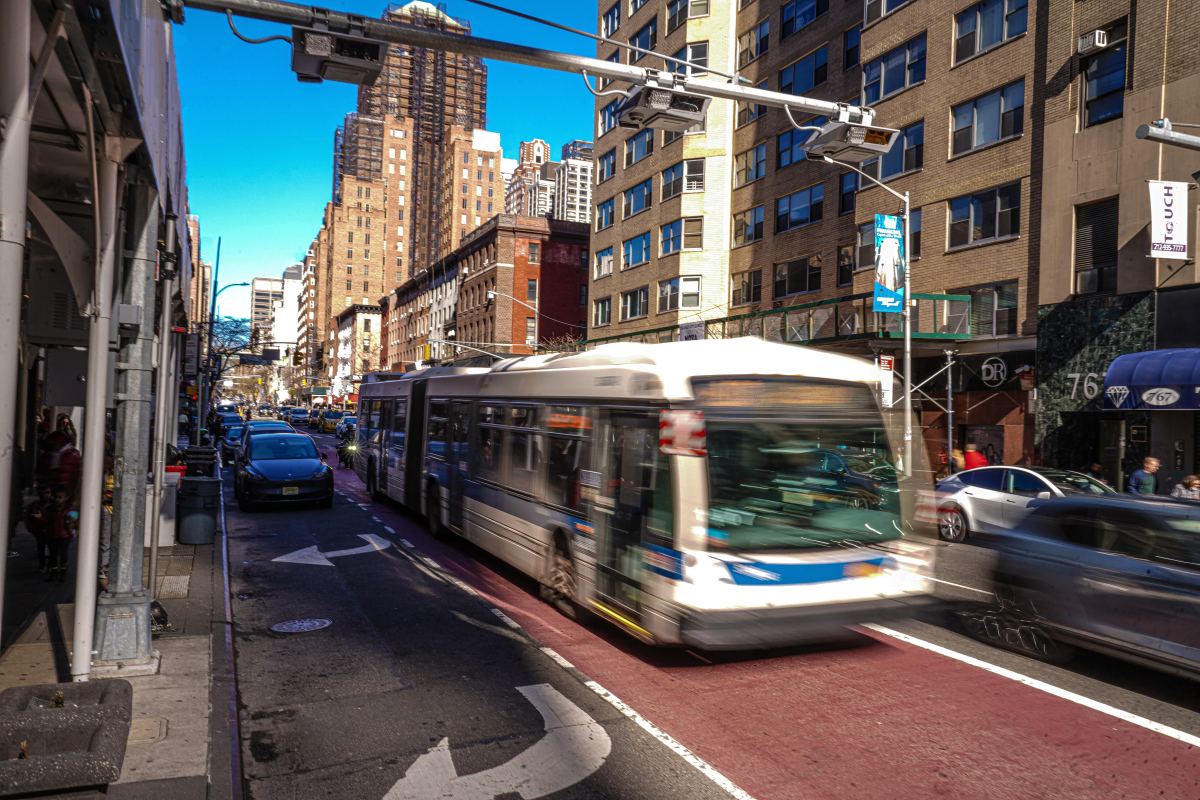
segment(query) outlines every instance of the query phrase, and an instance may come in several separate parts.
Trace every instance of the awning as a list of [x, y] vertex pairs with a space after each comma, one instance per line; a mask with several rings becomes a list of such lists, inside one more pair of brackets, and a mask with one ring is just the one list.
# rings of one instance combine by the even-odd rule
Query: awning
[[1112, 362], [1105, 375], [1104, 408], [1119, 410], [1200, 410], [1200, 347], [1158, 350], [1121, 355]]

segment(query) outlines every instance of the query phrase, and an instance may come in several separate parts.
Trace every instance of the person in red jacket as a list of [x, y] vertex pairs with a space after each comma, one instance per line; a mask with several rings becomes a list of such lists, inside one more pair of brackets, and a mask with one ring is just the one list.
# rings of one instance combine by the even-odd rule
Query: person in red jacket
[[75, 538], [78, 522], [78, 511], [70, 494], [70, 490], [64, 485], [55, 488], [51, 505], [47, 514], [48, 522], [49, 565], [50, 569], [47, 580], [65, 583], [69, 548], [71, 541]]
[[972, 469], [989, 465], [989, 461], [983, 454], [979, 452], [976, 443], [968, 443], [966, 446], [966, 451], [964, 455], [965, 469]]
[[43, 448], [37, 467], [37, 482], [40, 487], [65, 487], [71, 498], [76, 498], [81, 469], [81, 454], [62, 431], [53, 431], [45, 437]]

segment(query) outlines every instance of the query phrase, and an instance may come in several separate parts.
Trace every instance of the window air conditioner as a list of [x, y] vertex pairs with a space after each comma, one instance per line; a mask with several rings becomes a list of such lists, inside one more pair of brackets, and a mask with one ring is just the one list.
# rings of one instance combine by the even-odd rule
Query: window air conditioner
[[1077, 45], [1077, 53], [1081, 56], [1086, 56], [1104, 49], [1108, 44], [1108, 39], [1107, 32], [1101, 29], [1097, 29], [1082, 35], [1078, 38]]

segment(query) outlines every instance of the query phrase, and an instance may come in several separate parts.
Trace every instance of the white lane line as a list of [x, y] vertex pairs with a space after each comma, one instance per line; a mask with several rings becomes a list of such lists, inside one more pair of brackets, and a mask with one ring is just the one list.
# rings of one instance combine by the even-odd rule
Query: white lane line
[[396, 530], [394, 528], [384, 525], [384, 530], [390, 534], [394, 535], [396, 534]]
[[405, 548], [411, 549], [415, 546], [409, 540], [402, 538], [400, 541]]
[[1200, 747], [1200, 737], [1179, 730], [1042, 681], [947, 648], [873, 623], [869, 623], [862, 626], [882, 634], [1026, 685], [1033, 688], [1174, 739], [1195, 747]]
[[372, 516], [372, 518], [371, 518], [373, 522], [381, 524], [382, 520], [378, 517], [376, 516]]
[[521, 630], [521, 626], [498, 608], [492, 608], [491, 611], [505, 624], [509, 627], [515, 630]]
[[425, 556], [420, 556], [422, 561], [435, 570], [442, 571], [442, 568], [439, 563], [435, 560], [429, 557]]
[[990, 596], [994, 593], [992, 592], [965, 585], [956, 583], [942, 579], [931, 577], [929, 577], [928, 580], [954, 587]]
[[592, 680], [584, 680], [586, 686], [651, 735], [661, 743], [670, 749], [737, 800], [755, 800], [751, 795], [739, 787], [724, 775], [665, 732], [643, 717], [613, 694]]
[[562, 656], [556, 651], [549, 647], [543, 647], [538, 648], [559, 665], [565, 669], [574, 669], [574, 665]]

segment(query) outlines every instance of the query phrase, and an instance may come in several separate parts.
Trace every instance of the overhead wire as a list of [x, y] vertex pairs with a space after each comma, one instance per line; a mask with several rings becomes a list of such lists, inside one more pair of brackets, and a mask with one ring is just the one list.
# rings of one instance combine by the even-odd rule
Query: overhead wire
[[259, 38], [253, 38], [247, 37], [240, 33], [235, 26], [232, 11], [226, 8], [227, 21], [231, 30], [236, 37], [245, 42], [254, 45], [264, 44], [273, 41], [282, 41], [292, 45], [292, 40], [289, 36], [275, 35]]

